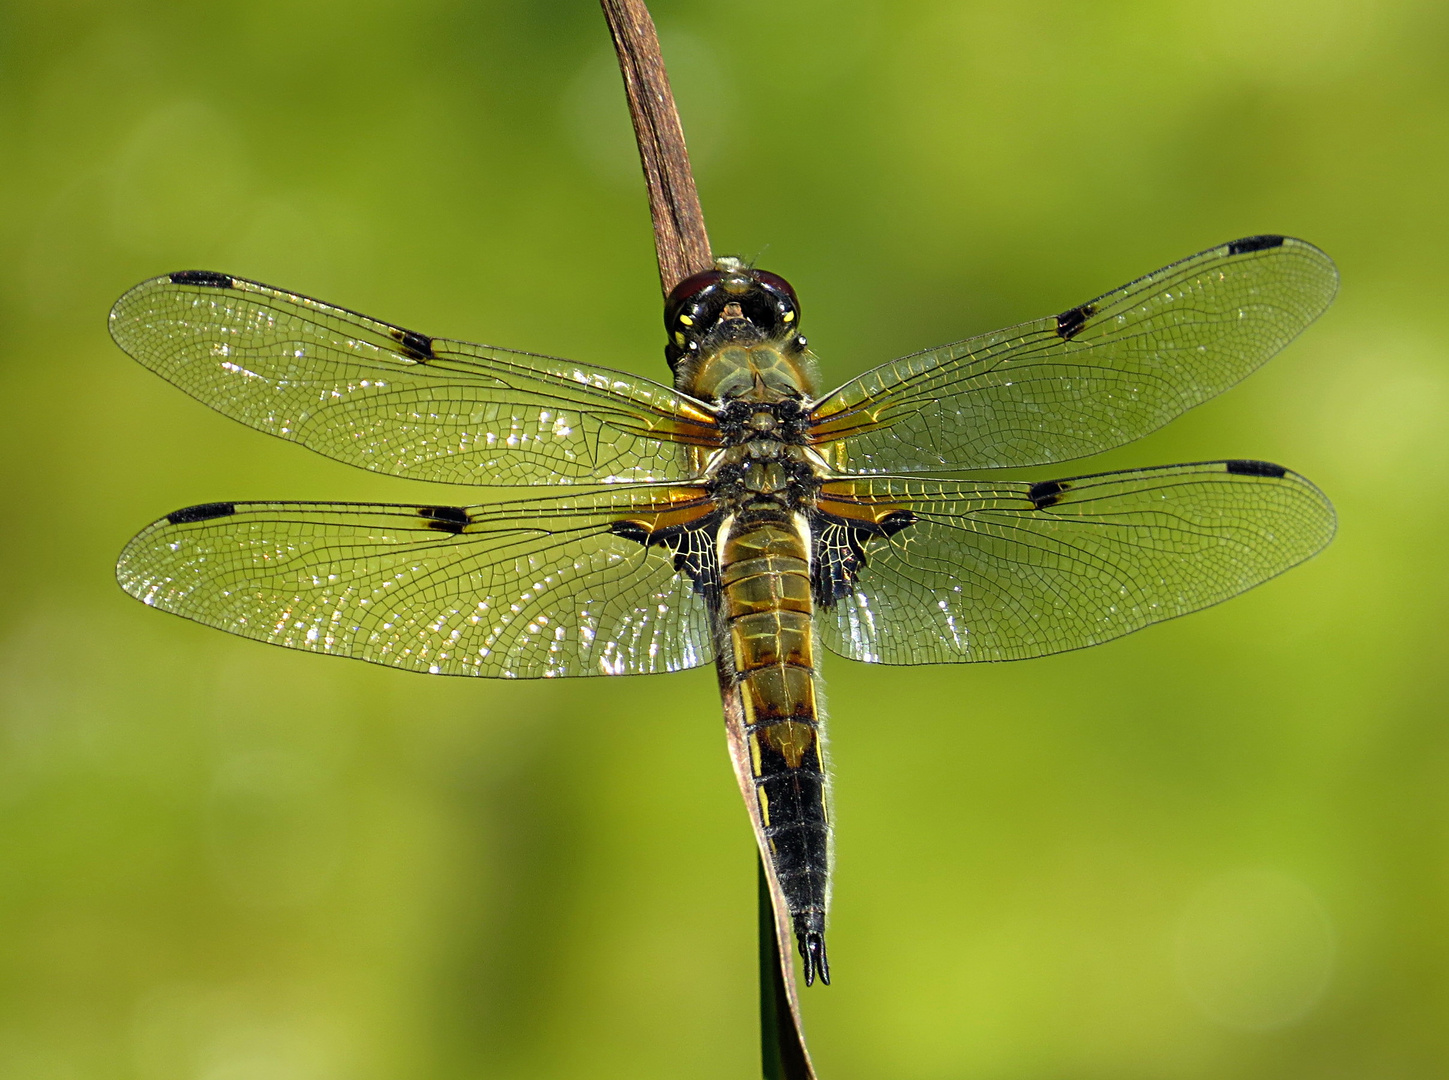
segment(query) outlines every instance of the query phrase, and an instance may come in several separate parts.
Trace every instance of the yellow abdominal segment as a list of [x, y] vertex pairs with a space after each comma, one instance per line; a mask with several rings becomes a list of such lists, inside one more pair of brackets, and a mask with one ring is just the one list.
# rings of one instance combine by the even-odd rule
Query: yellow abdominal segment
[[735, 682], [742, 702], [751, 770], [768, 855], [794, 916], [807, 926], [823, 925], [827, 889], [830, 828], [812, 637], [813, 601], [806, 529], [794, 515], [779, 507], [758, 504], [742, 511], [725, 529], [720, 545], [722, 622], [727, 630]]

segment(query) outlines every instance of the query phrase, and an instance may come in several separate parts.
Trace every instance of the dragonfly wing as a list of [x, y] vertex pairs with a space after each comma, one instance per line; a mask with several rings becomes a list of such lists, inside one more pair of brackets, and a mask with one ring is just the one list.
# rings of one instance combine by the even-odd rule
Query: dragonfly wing
[[1060, 462], [1104, 451], [1149, 433], [1189, 409], [1233, 386], [1281, 349], [1327, 308], [1337, 289], [1337, 270], [1326, 254], [1304, 241], [1261, 235], [1203, 251], [1059, 315], [908, 356], [865, 373], [814, 403], [812, 437], [840, 471], [875, 473], [1015, 467]]
[[148, 280], [121, 296], [109, 316], [112, 335], [126, 353], [202, 402], [241, 422], [347, 463], [387, 474], [447, 483], [508, 485], [675, 480], [687, 474], [685, 447], [710, 445], [718, 438], [709, 408], [662, 385], [607, 369], [423, 335], [303, 296], [227, 275], [193, 271]]
[[852, 659], [892, 664], [1016, 660], [1085, 647], [1215, 604], [1269, 579], [1320, 551], [1332, 537], [1336, 523], [1331, 505], [1319, 490], [1298, 474], [1258, 461], [1220, 461], [1132, 470], [1043, 482], [957, 482], [894, 476], [834, 481], [825, 484], [817, 528], [820, 574], [834, 579], [817, 582], [819, 632], [828, 648]]
[[[151, 605], [258, 641], [432, 673], [522, 678], [655, 673], [704, 665], [713, 659], [706, 604], [698, 584], [709, 580], [713, 546], [682, 542], [713, 507], [700, 488], [613, 487], [589, 493], [468, 507], [286, 502], [215, 503], [177, 511], [137, 534], [120, 556], [116, 574], [125, 591]], [[655, 530], [674, 545], [642, 541]]]

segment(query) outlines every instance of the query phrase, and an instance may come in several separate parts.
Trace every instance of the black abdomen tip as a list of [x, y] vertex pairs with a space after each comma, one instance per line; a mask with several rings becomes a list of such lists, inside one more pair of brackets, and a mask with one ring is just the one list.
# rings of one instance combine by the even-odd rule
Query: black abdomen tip
[[807, 986], [812, 985], [817, 975], [823, 984], [830, 985], [830, 975], [824, 937], [824, 912], [819, 908], [797, 912], [793, 918], [798, 950], [803, 962], [803, 974]]
[[213, 503], [201, 504], [181, 509], [167, 515], [166, 521], [173, 525], [196, 523], [235, 514], [235, 504], [230, 502], [215, 502]]
[[818, 931], [812, 931], [798, 937], [798, 948], [803, 961], [804, 977], [807, 986], [811, 986], [818, 975], [823, 985], [830, 985], [830, 975], [823, 933]]
[[215, 272], [198, 270], [178, 271], [168, 276], [173, 284], [185, 284], [207, 286], [221, 288], [234, 288], [234, 281], [231, 276]]

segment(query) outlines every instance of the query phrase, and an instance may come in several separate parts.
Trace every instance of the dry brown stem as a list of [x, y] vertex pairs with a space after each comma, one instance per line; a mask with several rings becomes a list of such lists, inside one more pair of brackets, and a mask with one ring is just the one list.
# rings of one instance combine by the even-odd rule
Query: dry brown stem
[[[616, 47], [649, 195], [662, 292], [667, 296], [684, 277], [713, 268], [713, 259], [682, 130], [652, 19], [643, 0], [600, 0]], [[787, 945], [792, 931], [767, 863], [761, 861], [760, 947], [764, 961], [761, 972], [761, 1015], [764, 1070], [768, 1080], [816, 1080], [800, 1025], [799, 1005], [794, 976], [794, 955]], [[720, 660], [720, 688], [728, 737], [735, 743], [743, 739], [743, 707], [726, 658]], [[738, 776], [751, 815], [758, 813], [751, 776]], [[741, 746], [735, 746], [734, 760], [745, 760]]]
[[683, 134], [653, 22], [643, 0], [601, 0], [619, 59], [635, 134], [648, 188], [662, 290], [667, 295], [681, 279], [713, 267], [712, 255]]

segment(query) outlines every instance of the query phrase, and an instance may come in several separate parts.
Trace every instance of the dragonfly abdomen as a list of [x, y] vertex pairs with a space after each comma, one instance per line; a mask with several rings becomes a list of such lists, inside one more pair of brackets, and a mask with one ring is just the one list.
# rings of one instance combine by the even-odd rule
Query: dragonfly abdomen
[[792, 917], [808, 984], [817, 974], [828, 983], [823, 934], [828, 885], [830, 832], [823, 741], [823, 717], [818, 705], [812, 636], [812, 596], [806, 528], [797, 517], [782, 507], [745, 509], [730, 523], [721, 546], [722, 622], [743, 707], [752, 778], [769, 856]]

